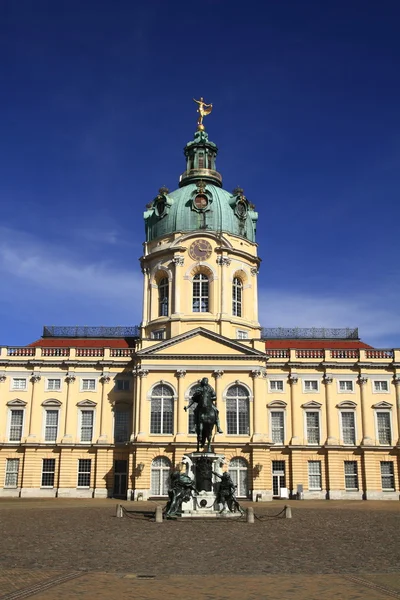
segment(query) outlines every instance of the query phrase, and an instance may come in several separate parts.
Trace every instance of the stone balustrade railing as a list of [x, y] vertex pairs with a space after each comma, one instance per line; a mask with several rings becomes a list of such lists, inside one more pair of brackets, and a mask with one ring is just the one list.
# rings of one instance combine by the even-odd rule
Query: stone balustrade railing
[[289, 358], [289, 350], [285, 349], [267, 349], [266, 351], [266, 355], [270, 358]]
[[370, 350], [366, 350], [366, 358], [371, 359], [393, 359], [394, 354], [393, 350], [379, 349], [374, 349]]
[[110, 356], [113, 357], [131, 357], [134, 353], [134, 349], [130, 348], [111, 348], [110, 352]]
[[76, 351], [76, 356], [79, 357], [103, 357], [104, 355], [104, 348], [77, 348]]
[[41, 348], [41, 356], [52, 357], [70, 356], [70, 348], [63, 348], [47, 347], [45, 348]]
[[296, 358], [324, 358], [324, 350], [322, 349], [298, 349], [300, 350], [296, 350]]
[[23, 357], [34, 356], [35, 356], [35, 348], [33, 347], [8, 347], [7, 350], [7, 356]]

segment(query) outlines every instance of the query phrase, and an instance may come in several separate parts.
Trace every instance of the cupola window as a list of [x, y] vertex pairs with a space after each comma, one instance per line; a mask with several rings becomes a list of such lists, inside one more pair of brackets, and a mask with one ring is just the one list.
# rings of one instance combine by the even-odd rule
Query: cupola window
[[209, 283], [208, 278], [204, 273], [199, 273], [194, 276], [193, 281], [193, 312], [208, 312], [209, 308]]
[[199, 210], [205, 209], [208, 205], [208, 199], [206, 195], [202, 194], [198, 194], [194, 199], [194, 203], [195, 207]]
[[162, 278], [159, 283], [158, 287], [159, 305], [159, 316], [168, 316], [169, 306], [169, 285], [168, 278]]
[[234, 316], [242, 317], [242, 301], [243, 283], [239, 278], [235, 277], [233, 281], [232, 292], [232, 311]]

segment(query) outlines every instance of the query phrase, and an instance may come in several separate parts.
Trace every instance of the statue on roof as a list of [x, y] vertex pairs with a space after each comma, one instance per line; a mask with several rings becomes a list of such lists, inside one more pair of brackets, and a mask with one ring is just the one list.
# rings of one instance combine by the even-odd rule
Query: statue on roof
[[200, 100], [193, 99], [198, 105], [197, 113], [198, 112], [199, 113], [199, 117], [197, 123], [198, 127], [198, 130], [203, 130], [204, 128], [203, 122], [203, 118], [211, 113], [213, 105], [205, 103], [203, 97], [201, 97]]

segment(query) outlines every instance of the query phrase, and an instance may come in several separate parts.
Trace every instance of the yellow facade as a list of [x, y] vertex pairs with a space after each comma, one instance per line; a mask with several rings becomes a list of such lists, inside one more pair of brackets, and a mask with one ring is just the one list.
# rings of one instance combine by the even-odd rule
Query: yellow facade
[[[238, 486], [238, 495], [264, 501], [284, 495], [326, 499], [399, 499], [400, 431], [400, 350], [387, 351], [351, 346], [344, 339], [342, 348], [325, 340], [320, 348], [265, 347], [258, 318], [257, 293], [258, 258], [256, 243], [235, 233], [205, 229], [169, 232], [145, 243], [141, 263], [143, 274], [143, 314], [139, 337], [128, 348], [123, 338], [61, 338], [43, 338], [42, 343], [24, 348], [1, 347], [0, 352], [0, 496], [123, 497], [133, 500], [166, 495], [166, 483], [170, 469], [179, 468], [183, 454], [195, 450], [196, 438], [190, 430], [188, 407], [191, 389], [206, 376], [216, 391], [222, 434], [214, 433], [213, 450], [225, 456], [226, 464]], [[195, 255], [198, 240], [201, 254]]]

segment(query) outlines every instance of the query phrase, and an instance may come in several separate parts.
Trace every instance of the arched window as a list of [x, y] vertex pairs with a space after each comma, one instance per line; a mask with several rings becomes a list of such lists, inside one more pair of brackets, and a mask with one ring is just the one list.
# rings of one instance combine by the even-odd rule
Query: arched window
[[236, 276], [233, 281], [232, 292], [232, 311], [234, 316], [242, 317], [242, 300], [243, 284], [241, 280]]
[[249, 394], [245, 387], [240, 385], [233, 385], [227, 390], [226, 399], [227, 433], [233, 435], [249, 434]]
[[208, 312], [209, 308], [209, 281], [207, 276], [203, 273], [199, 273], [194, 276], [193, 281], [193, 312]]
[[168, 278], [164, 277], [160, 281], [158, 285], [158, 292], [159, 312], [159, 316], [168, 316], [169, 306], [169, 285]]
[[151, 467], [151, 496], [168, 496], [168, 487], [169, 479], [171, 468], [171, 463], [168, 458], [161, 456], [155, 458], [152, 462]]
[[150, 433], [155, 434], [173, 434], [173, 391], [168, 385], [160, 384], [154, 387], [151, 397], [151, 412]]
[[237, 493], [236, 491], [238, 497], [248, 497], [248, 463], [242, 458], [238, 457], [232, 459], [229, 464], [229, 474], [233, 482], [237, 487]]

